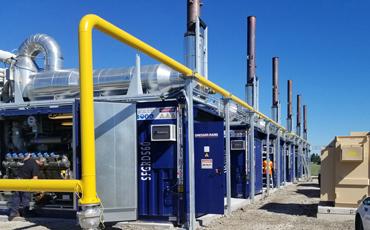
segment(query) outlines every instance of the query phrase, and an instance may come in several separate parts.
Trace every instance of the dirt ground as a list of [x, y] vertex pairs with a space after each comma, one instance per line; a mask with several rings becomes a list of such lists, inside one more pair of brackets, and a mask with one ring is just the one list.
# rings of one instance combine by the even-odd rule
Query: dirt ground
[[3, 230], [21, 230], [25, 229], [30, 230], [46, 230], [50, 229], [57, 230], [76, 230], [81, 228], [77, 227], [75, 223], [69, 221], [51, 220], [49, 221], [43, 220], [41, 221], [22, 221], [0, 222], [0, 229]]
[[[316, 218], [317, 206], [319, 199], [319, 189], [317, 181], [307, 183], [302, 183], [295, 185], [290, 185], [273, 193], [268, 197], [253, 204], [248, 205], [232, 213], [231, 217], [223, 217], [215, 220], [208, 225], [201, 228], [207, 230], [268, 230], [287, 230], [291, 229], [298, 230], [327, 230], [354, 229], [354, 221], [333, 222], [326, 220], [320, 220]], [[23, 229], [41, 230], [48, 229], [66, 229], [70, 230], [79, 229], [75, 221], [71, 221], [53, 220], [48, 220], [27, 222], [29, 221], [0, 221], [0, 230]], [[107, 229], [112, 229], [112, 226], [108, 226]], [[128, 228], [131, 229], [140, 229], [138, 228]]]
[[223, 217], [214, 221], [203, 229], [222, 230], [241, 229], [250, 230], [264, 230], [268, 229], [279, 230], [302, 230], [306, 229], [313, 230], [325, 230], [354, 229], [354, 221], [333, 222], [333, 221], [317, 219], [316, 216], [320, 193], [317, 181], [314, 182], [300, 183], [296, 185], [290, 185], [283, 189], [277, 191], [266, 198], [253, 204], [248, 205], [243, 208], [232, 213], [231, 217]]

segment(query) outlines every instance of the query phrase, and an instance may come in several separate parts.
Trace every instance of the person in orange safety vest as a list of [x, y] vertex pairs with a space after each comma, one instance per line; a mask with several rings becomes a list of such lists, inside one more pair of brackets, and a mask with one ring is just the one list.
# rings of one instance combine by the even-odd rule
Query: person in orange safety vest
[[266, 174], [267, 171], [270, 175], [272, 175], [273, 165], [273, 163], [270, 159], [269, 163], [269, 167], [267, 167], [267, 160], [264, 160], [263, 163], [263, 174]]

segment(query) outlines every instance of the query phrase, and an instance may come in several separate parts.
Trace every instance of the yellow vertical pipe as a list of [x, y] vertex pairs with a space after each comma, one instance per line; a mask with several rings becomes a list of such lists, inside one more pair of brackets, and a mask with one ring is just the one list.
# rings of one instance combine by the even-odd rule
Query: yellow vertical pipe
[[93, 70], [92, 47], [92, 36], [93, 22], [81, 20], [79, 28], [79, 52], [80, 74], [80, 92], [81, 136], [81, 147], [82, 169], [82, 182], [83, 192], [82, 197], [79, 202], [82, 204], [96, 204], [100, 202], [96, 192], [96, 177], [95, 154], [94, 106], [93, 95]]

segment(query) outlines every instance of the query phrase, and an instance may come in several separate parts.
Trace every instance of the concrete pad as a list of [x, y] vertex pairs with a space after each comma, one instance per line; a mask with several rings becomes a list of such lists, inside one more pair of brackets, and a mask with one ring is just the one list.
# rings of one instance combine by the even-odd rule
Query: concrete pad
[[[265, 196], [265, 195], [261, 193], [262, 194], [255, 195], [254, 200], [254, 202], [262, 200]], [[253, 203], [252, 200], [251, 203]]]
[[355, 219], [355, 215], [336, 214], [326, 214], [318, 213], [317, 215], [317, 219], [325, 220], [329, 221], [338, 222], [344, 221], [353, 220]]
[[205, 215], [201, 217], [197, 218], [197, 223], [198, 221], [199, 226], [204, 226], [202, 227], [208, 226], [215, 220], [220, 218], [226, 215], [209, 214], [207, 215]]
[[318, 210], [317, 217], [318, 219], [322, 219], [332, 221], [337, 221], [354, 220], [357, 208], [346, 208], [342, 207], [322, 206], [318, 206]]
[[[244, 207], [245, 206], [252, 203], [250, 199], [232, 198], [231, 199], [231, 211], [233, 212]], [[200, 226], [208, 226], [213, 221], [226, 215], [222, 215], [209, 214], [204, 216], [197, 218], [197, 220]], [[254, 202], [256, 202], [262, 200], [266, 198], [270, 195], [274, 193], [284, 187], [284, 186], [279, 187], [281, 188], [271, 188], [269, 192], [269, 194], [265, 193], [259, 194], [254, 196]], [[225, 214], [226, 214], [227, 202], [227, 198], [224, 198], [225, 210]]]
[[8, 220], [8, 216], [6, 215], [0, 215], [0, 222], [7, 222]]
[[[225, 215], [210, 214], [200, 217], [196, 219], [198, 220], [197, 221], [200, 226], [206, 226], [210, 225], [211, 222], [219, 218], [224, 216]], [[235, 198], [231, 198], [231, 210], [232, 212], [237, 210], [245, 206], [246, 205], [251, 203], [250, 199]], [[227, 198], [224, 198], [225, 209], [225, 213], [226, 215], [227, 209]], [[260, 197], [259, 199], [261, 199]]]
[[123, 229], [132, 229], [132, 228], [136, 229], [151, 230], [169, 230], [180, 229], [175, 227], [174, 226], [172, 223], [165, 223], [153, 222], [137, 221], [133, 221], [131, 222], [119, 222], [113, 226], [114, 228]]
[[[234, 211], [239, 209], [245, 206], [245, 205], [250, 204], [250, 200], [249, 199], [237, 198], [231, 198], [231, 211]], [[225, 211], [227, 208], [227, 198], [224, 198]]]
[[355, 215], [357, 210], [357, 208], [338, 207], [328, 206], [318, 206], [318, 213], [323, 214], [331, 214], [348, 215]]

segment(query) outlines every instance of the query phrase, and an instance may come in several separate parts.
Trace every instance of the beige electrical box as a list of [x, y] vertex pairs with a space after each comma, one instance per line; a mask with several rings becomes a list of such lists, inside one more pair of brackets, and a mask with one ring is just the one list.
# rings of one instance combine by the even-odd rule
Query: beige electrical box
[[320, 198], [322, 205], [332, 205], [338, 207], [357, 207], [364, 198], [370, 195], [370, 161], [369, 157], [370, 153], [370, 133], [366, 132], [352, 132], [350, 136], [338, 136], [327, 146], [321, 151], [321, 166], [320, 173], [321, 177]]
[[341, 146], [341, 161], [343, 162], [347, 161], [351, 162], [355, 161], [359, 162], [363, 161], [363, 147], [361, 146], [354, 146], [350, 145], [352, 146]]

